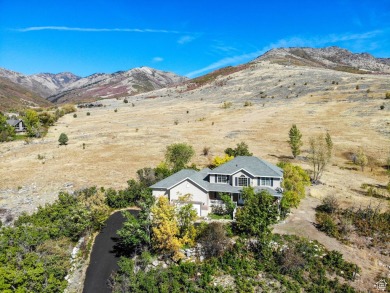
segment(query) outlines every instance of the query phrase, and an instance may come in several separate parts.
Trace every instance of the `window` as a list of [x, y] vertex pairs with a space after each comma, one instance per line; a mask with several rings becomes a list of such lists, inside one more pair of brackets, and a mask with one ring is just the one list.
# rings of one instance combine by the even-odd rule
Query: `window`
[[265, 177], [263, 177], [259, 180], [261, 181], [261, 185], [264, 186], [273, 186], [273, 179], [271, 178]]
[[228, 176], [226, 175], [216, 175], [216, 182], [219, 183], [228, 183]]
[[238, 186], [248, 186], [249, 184], [248, 185], [249, 181], [248, 178], [247, 178], [243, 175], [239, 177], [238, 180]]

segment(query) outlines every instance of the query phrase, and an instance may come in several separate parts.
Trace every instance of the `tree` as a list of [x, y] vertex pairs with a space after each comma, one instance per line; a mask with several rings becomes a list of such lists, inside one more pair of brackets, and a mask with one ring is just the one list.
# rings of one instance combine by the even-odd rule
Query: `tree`
[[194, 245], [196, 234], [196, 230], [194, 226], [194, 223], [197, 217], [197, 213], [192, 204], [188, 202], [191, 200], [191, 196], [192, 195], [188, 194], [178, 198], [180, 202], [177, 208], [177, 216], [179, 228], [179, 235], [182, 240], [183, 244], [187, 244], [191, 246]]
[[222, 194], [221, 196], [221, 200], [224, 202], [226, 211], [233, 219], [233, 213], [236, 207], [236, 206], [233, 201], [230, 195], [228, 194]]
[[222, 157], [216, 156], [213, 160], [212, 165], [211, 163], [212, 167], [217, 167], [235, 158], [233, 157], [235, 156], [231, 156], [227, 154], [226, 153], [224, 157]]
[[281, 202], [281, 209], [282, 215], [287, 214], [291, 207], [297, 207], [299, 204], [301, 199], [303, 199], [305, 195], [305, 186], [310, 185], [310, 178], [305, 170], [298, 166], [294, 166], [292, 163], [282, 162], [277, 165], [283, 169], [283, 177], [282, 186], [284, 190], [283, 195]]
[[219, 222], [211, 222], [206, 228], [203, 232], [199, 240], [202, 245], [202, 250], [206, 258], [215, 257], [221, 256], [226, 249], [228, 249], [231, 243], [229, 238], [227, 235], [226, 230], [223, 223]]
[[333, 143], [330, 135], [329, 132], [327, 132], [325, 138], [327, 148], [327, 152], [328, 158], [331, 158], [333, 149]]
[[333, 145], [329, 139], [324, 139], [324, 135], [320, 135], [316, 137], [311, 137], [309, 140], [310, 149], [309, 150], [309, 160], [313, 168], [313, 176], [312, 178], [314, 182], [318, 181], [321, 177], [325, 169], [331, 158], [331, 153]]
[[250, 236], [258, 236], [263, 238], [264, 234], [270, 234], [271, 230], [269, 226], [277, 221], [278, 215], [278, 207], [275, 203], [275, 198], [266, 191], [264, 189], [256, 194], [252, 187], [245, 187], [242, 192], [242, 196], [246, 204], [236, 212], [236, 221], [238, 230], [245, 235]]
[[192, 146], [185, 143], [174, 143], [176, 144], [169, 145], [166, 150], [165, 156], [167, 163], [171, 165], [173, 172], [177, 172], [185, 168], [193, 156], [194, 156], [195, 152]]
[[68, 139], [68, 137], [65, 133], [61, 133], [58, 140], [60, 145], [67, 145]]
[[13, 138], [15, 134], [15, 131], [13, 127], [7, 123], [7, 119], [0, 111], [0, 142], [8, 141], [9, 140]]
[[40, 137], [41, 133], [40, 132], [40, 122], [39, 117], [36, 111], [30, 109], [26, 110], [26, 111], [24, 119], [23, 119], [26, 126], [26, 131], [28, 136], [31, 137]]
[[303, 144], [301, 140], [302, 139], [302, 135], [299, 130], [295, 124], [293, 124], [289, 132], [289, 138], [290, 138], [289, 142], [294, 159], [295, 158], [301, 153], [300, 148]]
[[252, 156], [253, 154], [249, 152], [248, 145], [244, 142], [242, 142], [237, 144], [235, 149], [229, 148], [225, 149], [225, 154], [235, 157], [240, 156]]
[[155, 250], [172, 257], [175, 260], [179, 260], [184, 257], [180, 251], [181, 246], [182, 248], [183, 242], [179, 235], [179, 227], [175, 211], [175, 207], [171, 205], [166, 197], [162, 196], [157, 199], [156, 205], [151, 209], [153, 217], [152, 224], [152, 230], [153, 234], [152, 239], [152, 244]]
[[150, 222], [149, 217], [144, 217], [140, 214], [138, 218], [134, 217], [129, 211], [125, 211], [122, 213], [126, 220], [123, 224], [122, 228], [117, 231], [117, 233], [120, 237], [121, 244], [125, 250], [133, 250], [136, 254], [140, 253], [144, 249], [149, 247], [151, 242], [150, 235]]
[[356, 156], [356, 164], [360, 166], [362, 171], [364, 171], [364, 167], [368, 164], [368, 159], [364, 152], [365, 151], [361, 148], [360, 147]]

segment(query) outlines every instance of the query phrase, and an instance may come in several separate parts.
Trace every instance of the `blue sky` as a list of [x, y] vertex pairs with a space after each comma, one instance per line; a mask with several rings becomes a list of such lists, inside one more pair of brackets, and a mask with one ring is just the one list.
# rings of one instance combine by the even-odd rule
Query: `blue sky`
[[288, 1], [221, 1], [217, 0], [179, 1], [121, 1], [117, 0], [105, 1], [96, 0], [92, 1], [40, 1], [0, 0], [0, 67], [28, 74], [43, 72], [55, 73], [69, 71], [81, 76], [85, 76], [98, 72], [109, 73], [141, 66], [148, 66], [192, 77], [198, 76], [221, 67], [248, 62], [271, 48], [279, 47], [308, 46], [312, 47], [339, 46], [355, 52], [368, 52], [377, 57], [390, 57], [390, 0]]

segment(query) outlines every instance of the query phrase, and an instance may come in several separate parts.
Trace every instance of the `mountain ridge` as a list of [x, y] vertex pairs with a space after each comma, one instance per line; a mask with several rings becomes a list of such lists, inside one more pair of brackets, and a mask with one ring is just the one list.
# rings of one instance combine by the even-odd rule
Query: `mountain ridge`
[[354, 53], [346, 49], [335, 46], [321, 48], [303, 47], [275, 48], [270, 50], [255, 59], [256, 60], [266, 60], [275, 63], [285, 65], [294, 65], [319, 67], [331, 69], [339, 71], [344, 71], [352, 73], [381, 73], [390, 74], [390, 58], [377, 58], [370, 54], [365, 52], [361, 53]]

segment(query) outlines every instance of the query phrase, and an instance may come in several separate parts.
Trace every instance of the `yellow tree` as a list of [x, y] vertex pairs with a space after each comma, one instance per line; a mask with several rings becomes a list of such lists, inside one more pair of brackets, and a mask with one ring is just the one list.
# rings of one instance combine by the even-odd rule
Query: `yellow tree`
[[230, 156], [227, 154], [226, 153], [224, 157], [222, 157], [216, 156], [213, 160], [212, 165], [215, 167], [217, 167], [235, 158], [233, 157], [235, 156]]
[[166, 197], [162, 196], [158, 198], [155, 206], [151, 210], [153, 216], [152, 225], [152, 233], [153, 231], [152, 241], [154, 248], [164, 254], [169, 254], [175, 261], [179, 260], [184, 257], [180, 250], [183, 244], [183, 240], [179, 236], [180, 232], [178, 222], [176, 216], [175, 207], [171, 205]]

